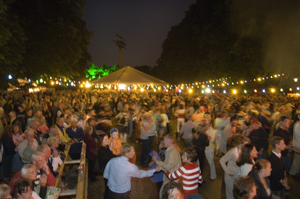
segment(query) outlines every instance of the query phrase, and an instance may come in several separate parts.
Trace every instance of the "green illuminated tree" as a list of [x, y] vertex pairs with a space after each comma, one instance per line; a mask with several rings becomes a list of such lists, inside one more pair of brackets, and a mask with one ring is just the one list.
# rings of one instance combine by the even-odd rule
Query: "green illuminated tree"
[[119, 67], [122, 68], [123, 66], [123, 49], [126, 49], [127, 44], [126, 43], [126, 39], [123, 37], [117, 34], [116, 33], [116, 37], [118, 37], [118, 40], [113, 40], [118, 47], [119, 49]]
[[99, 67], [94, 64], [91, 64], [89, 68], [85, 70], [86, 76], [89, 80], [91, 80], [98, 79], [111, 73], [119, 69], [120, 68], [116, 65], [111, 66], [113, 67], [108, 67], [105, 65], [103, 65]]

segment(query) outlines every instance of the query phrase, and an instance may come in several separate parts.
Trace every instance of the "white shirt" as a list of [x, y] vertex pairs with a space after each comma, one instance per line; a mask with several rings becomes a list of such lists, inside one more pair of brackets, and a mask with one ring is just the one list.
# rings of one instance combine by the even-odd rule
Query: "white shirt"
[[109, 180], [107, 184], [110, 190], [116, 193], [125, 193], [131, 190], [131, 177], [141, 178], [148, 177], [152, 176], [155, 172], [155, 169], [150, 170], [146, 171], [142, 170], [139, 170], [137, 166], [129, 162], [127, 157], [122, 156], [114, 158], [113, 158], [108, 162], [106, 167], [105, 168], [103, 177]]
[[277, 153], [273, 150], [271, 151], [279, 158], [281, 158], [281, 153]]

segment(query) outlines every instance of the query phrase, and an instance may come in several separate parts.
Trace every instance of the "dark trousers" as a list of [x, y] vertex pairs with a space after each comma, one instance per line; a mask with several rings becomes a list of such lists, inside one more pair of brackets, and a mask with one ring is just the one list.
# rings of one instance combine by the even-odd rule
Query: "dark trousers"
[[3, 168], [4, 172], [3, 170], [4, 174], [4, 180], [8, 180], [9, 182], [11, 174], [13, 165], [13, 155], [4, 155], [3, 165], [5, 166]]
[[199, 161], [200, 166], [199, 164], [199, 166], [201, 170], [202, 176], [203, 174], [204, 169], [205, 155], [205, 150], [201, 150], [197, 148], [196, 149], [197, 154]]
[[155, 135], [151, 136], [148, 136], [149, 144], [150, 148], [150, 152], [153, 148], [153, 142], [155, 138]]
[[80, 153], [74, 153], [72, 154], [68, 154], [71, 156], [72, 160], [76, 160], [80, 159], [81, 155]]
[[144, 165], [145, 164], [147, 164], [147, 158], [150, 152], [150, 143], [148, 139], [144, 140], [143, 138], [141, 141], [142, 145], [143, 149], [142, 147], [142, 152], [140, 160], [140, 163]]
[[157, 187], [157, 194], [159, 195], [157, 195], [159, 199], [160, 188], [161, 189], [163, 182], [163, 181], [160, 182], [158, 182], [156, 183]]
[[96, 174], [94, 172], [94, 168], [96, 160], [88, 160], [88, 177], [91, 181], [95, 181], [96, 179]]
[[107, 198], [104, 199], [130, 199], [130, 195], [129, 192], [123, 193], [118, 193], [112, 192], [109, 188], [108, 186], [107, 189]]

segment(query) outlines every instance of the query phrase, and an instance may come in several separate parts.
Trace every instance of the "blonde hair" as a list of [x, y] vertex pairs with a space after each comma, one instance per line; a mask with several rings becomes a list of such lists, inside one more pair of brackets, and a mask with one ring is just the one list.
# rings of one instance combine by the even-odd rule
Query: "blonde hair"
[[0, 187], [0, 197], [1, 199], [4, 198], [6, 198], [4, 197], [8, 194], [6, 193], [10, 194], [11, 190], [11, 188], [6, 184], [1, 184]]
[[52, 147], [53, 145], [60, 142], [58, 138], [56, 137], [51, 137], [47, 139], [47, 142], [48, 146]]

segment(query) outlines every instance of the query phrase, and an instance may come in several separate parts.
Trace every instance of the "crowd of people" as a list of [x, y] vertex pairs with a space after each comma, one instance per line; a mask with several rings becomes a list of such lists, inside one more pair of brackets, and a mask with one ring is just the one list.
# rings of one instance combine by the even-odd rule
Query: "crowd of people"
[[[0, 97], [0, 133], [1, 137], [0, 156], [1, 163], [0, 176], [4, 184], [0, 185], [0, 198], [45, 198], [48, 186], [55, 186], [55, 177], [65, 175], [60, 168], [65, 158], [76, 160], [81, 157], [82, 142], [86, 142], [86, 158], [88, 162], [88, 175], [90, 186], [98, 179], [97, 174], [103, 174], [105, 185], [104, 198], [130, 198], [131, 182], [132, 177], [138, 178], [151, 177], [151, 181], [157, 186], [157, 193], [152, 197], [167, 198], [202, 198], [198, 193], [198, 187], [206, 180], [202, 178], [206, 159], [208, 163], [211, 181], [217, 178], [214, 160], [220, 157], [220, 163], [224, 171], [224, 180], [227, 199], [240, 198], [285, 198], [290, 188], [287, 178], [287, 173], [299, 179], [300, 163], [300, 108], [299, 100], [281, 95], [251, 95], [231, 96], [218, 93], [205, 96], [196, 94], [181, 94], [173, 92], [150, 92], [95, 90], [61, 90], [32, 93], [24, 92], [1, 92]], [[133, 141], [142, 144], [142, 152], [140, 157], [136, 157]], [[182, 138], [186, 148], [180, 149], [177, 144]], [[176, 120], [176, 126], [170, 124], [171, 119]], [[69, 146], [69, 154], [64, 153]]]

